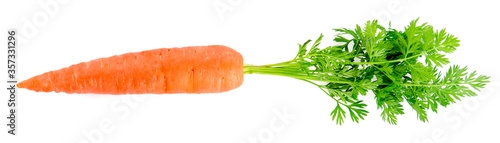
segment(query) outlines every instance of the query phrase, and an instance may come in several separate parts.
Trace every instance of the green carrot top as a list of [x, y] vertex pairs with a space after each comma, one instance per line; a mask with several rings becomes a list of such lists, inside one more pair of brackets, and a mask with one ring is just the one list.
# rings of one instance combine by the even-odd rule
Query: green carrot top
[[[459, 45], [459, 40], [453, 35], [447, 33], [444, 29], [438, 31], [426, 23], [417, 26], [417, 19], [411, 22], [403, 31], [384, 27], [378, 24], [377, 20], [368, 21], [362, 29], [358, 24], [354, 30], [344, 28], [334, 29], [338, 33], [333, 40], [340, 44], [326, 47], [322, 49], [319, 48], [323, 34], [309, 46], [312, 41], [308, 40], [304, 43], [299, 45], [299, 50], [294, 59], [285, 62], [260, 66], [250, 65], [244, 65], [244, 74], [263, 74], [285, 76], [302, 80], [317, 86], [335, 101], [336, 105], [331, 113], [332, 119], [338, 124], [343, 124], [348, 111], [351, 120], [359, 123], [359, 119], [364, 119], [368, 112], [363, 108], [367, 106], [359, 99], [359, 95], [365, 95], [371, 90], [374, 94], [378, 109], [382, 109], [381, 118], [391, 124], [397, 124], [397, 115], [405, 114], [401, 104], [405, 101], [416, 111], [418, 119], [424, 122], [428, 121], [427, 112], [430, 108], [433, 112], [437, 112], [438, 105], [446, 106], [465, 96], [474, 96], [478, 95], [471, 89], [478, 91], [488, 83], [489, 76], [479, 75], [474, 71], [468, 72], [466, 67], [461, 67], [456, 65], [450, 66], [446, 73], [442, 74], [438, 69], [450, 63], [444, 54], [454, 52]], [[418, 60], [423, 59], [424, 63]]]

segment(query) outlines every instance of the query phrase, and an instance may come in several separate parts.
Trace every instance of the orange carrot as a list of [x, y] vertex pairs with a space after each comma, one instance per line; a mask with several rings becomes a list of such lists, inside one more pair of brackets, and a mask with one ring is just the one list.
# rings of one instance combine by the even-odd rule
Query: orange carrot
[[203, 93], [228, 91], [241, 85], [243, 81], [243, 74], [259, 74], [289, 77], [301, 80], [310, 83], [319, 88], [337, 103], [330, 115], [337, 124], [343, 124], [348, 112], [352, 121], [357, 122], [367, 116], [366, 104], [359, 97], [372, 91], [378, 107], [383, 107], [382, 119], [392, 124], [397, 124], [397, 115], [404, 114], [402, 104], [406, 100], [417, 113], [417, 118], [427, 123], [427, 110], [437, 111], [438, 105], [446, 106], [466, 96], [478, 96], [473, 90], [480, 91], [489, 81], [490, 76], [480, 75], [475, 71], [469, 73], [467, 67], [451, 66], [447, 72], [442, 74], [439, 69], [450, 62], [443, 53], [452, 53], [460, 44], [458, 39], [444, 30], [436, 30], [426, 23], [417, 26], [418, 19], [413, 21], [402, 32], [392, 28], [386, 29], [375, 20], [367, 22], [364, 28], [357, 25], [355, 30], [343, 28], [333, 30], [339, 32], [332, 40], [340, 45], [330, 45], [324, 48], [318, 48], [324, 35], [320, 34], [316, 41], [308, 40], [299, 46], [298, 52], [292, 60], [266, 65], [257, 65], [243, 64], [243, 58], [239, 53], [225, 46], [212, 46], [160, 49], [122, 55], [90, 61], [40, 75], [18, 84], [19, 87], [39, 91], [50, 92], [120, 94], [149, 93]]
[[84, 93], [107, 94], [138, 94], [151, 93], [155, 94], [174, 93], [212, 93], [228, 91], [239, 87], [243, 81], [243, 59], [240, 53], [228, 47], [220, 45], [214, 45], [210, 46], [197, 46], [178, 48], [164, 48], [132, 53], [128, 53], [105, 58], [96, 59], [88, 62], [84, 62], [61, 69], [44, 73], [21, 82], [16, 85], [20, 88], [24, 88], [40, 92], [47, 92]]

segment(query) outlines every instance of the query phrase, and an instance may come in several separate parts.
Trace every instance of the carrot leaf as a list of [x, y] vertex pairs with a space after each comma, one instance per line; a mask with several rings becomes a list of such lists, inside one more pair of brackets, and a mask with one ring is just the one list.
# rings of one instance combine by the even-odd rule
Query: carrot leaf
[[477, 96], [476, 92], [485, 86], [489, 81], [490, 76], [480, 75], [475, 71], [468, 73], [468, 68], [455, 65], [448, 68], [447, 72], [441, 74], [440, 69], [450, 63], [445, 54], [453, 53], [459, 45], [459, 40], [453, 35], [447, 33], [445, 29], [435, 31], [432, 26], [425, 23], [419, 25], [417, 19], [412, 21], [401, 31], [379, 25], [377, 20], [369, 21], [363, 26], [356, 25], [355, 29], [339, 28], [333, 30], [338, 33], [333, 39], [337, 44], [319, 48], [324, 37], [323, 33], [311, 44], [312, 40], [308, 40], [299, 46], [299, 51], [293, 60], [280, 63], [259, 66], [251, 65], [245, 65], [244, 70], [246, 74], [265, 74], [291, 77], [311, 83], [319, 88], [337, 103], [331, 114], [332, 118], [339, 125], [343, 124], [348, 113], [352, 121], [357, 123], [369, 114], [365, 109], [366, 105], [358, 96], [374, 96], [377, 105], [377, 109], [381, 110], [381, 118], [390, 124], [397, 124], [397, 116], [404, 114], [403, 103], [406, 102], [416, 113], [418, 119], [424, 122], [428, 121], [428, 109], [436, 113], [439, 105], [446, 106], [468, 96]]

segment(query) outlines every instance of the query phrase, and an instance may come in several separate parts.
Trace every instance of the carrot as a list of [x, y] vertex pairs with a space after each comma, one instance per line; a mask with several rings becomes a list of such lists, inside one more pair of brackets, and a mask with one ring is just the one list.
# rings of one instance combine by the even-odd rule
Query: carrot
[[238, 87], [243, 83], [243, 59], [240, 53], [228, 47], [220, 45], [213, 45], [211, 46], [197, 46], [178, 48], [164, 48], [132, 53], [128, 53], [105, 58], [96, 59], [88, 62], [84, 62], [54, 71], [50, 71], [21, 82], [16, 85], [20, 88], [24, 88], [40, 92], [49, 92], [53, 91], [57, 92], [74, 93], [116, 94], [138, 94], [151, 93], [155, 94], [174, 93], [213, 93], [229, 91]]
[[357, 25], [355, 30], [344, 28], [334, 29], [337, 33], [333, 40], [338, 45], [330, 45], [320, 49], [323, 33], [315, 40], [308, 40], [299, 46], [299, 50], [292, 60], [278, 63], [263, 65], [243, 64], [243, 59], [239, 53], [225, 46], [212, 46], [160, 49], [122, 55], [90, 61], [40, 75], [18, 84], [18, 86], [38, 91], [50, 92], [120, 94], [157, 93], [199, 93], [222, 92], [236, 88], [242, 84], [244, 74], [259, 74], [289, 77], [301, 80], [310, 83], [318, 88], [335, 101], [333, 110], [330, 114], [337, 124], [343, 124], [346, 117], [350, 116], [353, 122], [358, 122], [367, 116], [366, 103], [358, 97], [373, 93], [378, 109], [383, 110], [381, 116], [383, 120], [393, 124], [397, 124], [397, 116], [404, 114], [402, 103], [408, 103], [417, 113], [417, 118], [422, 121], [427, 122], [427, 111], [437, 112], [438, 105], [447, 106], [466, 96], [478, 96], [473, 90], [480, 91], [489, 81], [489, 76], [481, 75], [474, 71], [470, 72], [466, 66], [451, 65], [446, 73], [440, 73], [442, 67], [450, 63], [445, 54], [454, 52], [459, 45], [459, 39], [443, 30], [436, 30], [426, 23], [417, 26], [418, 19], [413, 21], [402, 31], [390, 28], [386, 29], [375, 20], [366, 22], [364, 29]]

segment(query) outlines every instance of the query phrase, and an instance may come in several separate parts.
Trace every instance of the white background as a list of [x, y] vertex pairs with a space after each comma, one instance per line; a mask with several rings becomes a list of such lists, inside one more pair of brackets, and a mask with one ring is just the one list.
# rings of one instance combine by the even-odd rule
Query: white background
[[[194, 0], [159, 2], [138, 1], [134, 2], [112, 1], [41, 0], [37, 1], [1, 1], [1, 26], [5, 37], [8, 28], [18, 28], [21, 38], [18, 79], [23, 80], [42, 73], [97, 58], [130, 52], [166, 47], [220, 44], [229, 46], [240, 52], [248, 64], [268, 64], [289, 60], [294, 57], [298, 48], [297, 44], [309, 39], [315, 39], [321, 33], [325, 34], [324, 45], [329, 45], [334, 34], [331, 29], [341, 27], [352, 28], [369, 20], [378, 19], [386, 26], [390, 20], [394, 28], [400, 29], [417, 17], [439, 29], [444, 28], [461, 39], [461, 45], [456, 52], [448, 56], [453, 64], [466, 65], [482, 74], [492, 76], [492, 82], [476, 97], [468, 98], [447, 108], [440, 108], [439, 114], [429, 113], [429, 123], [423, 123], [417, 120], [415, 111], [405, 105], [405, 115], [399, 116], [399, 125], [390, 125], [382, 120], [374, 102], [372, 93], [362, 98], [367, 102], [370, 113], [366, 119], [357, 124], [348, 119], [345, 125], [339, 126], [334, 123], [329, 115], [335, 105], [334, 101], [315, 87], [305, 82], [284, 77], [257, 75], [245, 75], [245, 81], [240, 88], [226, 93], [193, 95], [185, 94], [163, 95], [115, 96], [40, 93], [19, 89], [18, 135], [10, 136], [5, 125], [0, 126], [0, 142], [73, 142], [77, 143], [98, 142], [216, 142], [220, 143], [249, 142], [253, 139], [257, 142], [338, 142], [441, 143], [474, 142], [499, 142], [500, 94], [498, 59], [499, 47], [498, 2], [484, 1], [465, 2], [437, 0], [328, 1], [309, 0], [303, 2], [279, 0], [270, 1], [258, 0]], [[5, 122], [7, 96], [0, 99], [1, 124]], [[214, 5], [222, 6], [225, 10], [218, 13]], [[289, 114], [285, 120], [279, 120], [281, 113]], [[100, 128], [101, 124], [107, 124], [110, 128]], [[280, 128], [272, 128], [274, 123]], [[1, 59], [6, 59], [4, 52]]]

